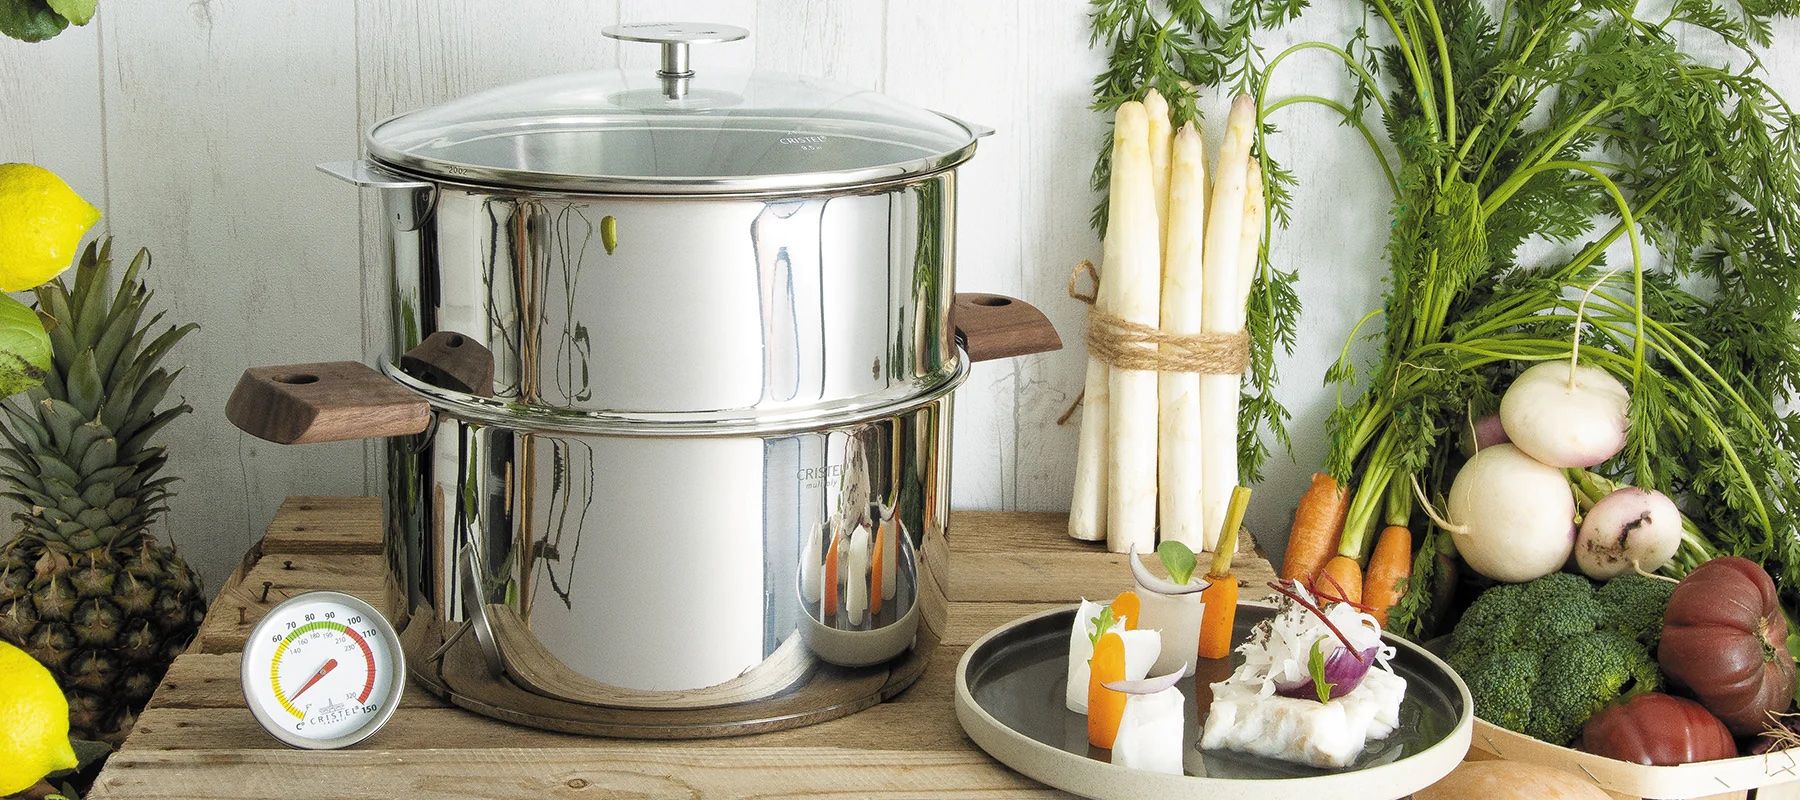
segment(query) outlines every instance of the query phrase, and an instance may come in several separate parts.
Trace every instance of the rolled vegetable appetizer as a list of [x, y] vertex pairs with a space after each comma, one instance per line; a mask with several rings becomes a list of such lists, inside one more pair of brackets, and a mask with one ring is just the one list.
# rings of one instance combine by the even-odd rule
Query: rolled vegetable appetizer
[[[1076, 713], [1087, 714], [1090, 678], [1090, 664], [1096, 641], [1103, 632], [1114, 632], [1123, 640], [1126, 651], [1126, 679], [1141, 679], [1147, 674], [1160, 655], [1161, 637], [1155, 630], [1133, 630], [1131, 618], [1137, 615], [1136, 595], [1126, 591], [1110, 605], [1102, 605], [1083, 599], [1077, 611], [1071, 630], [1065, 697], [1065, 706]], [[1114, 606], [1129, 612], [1129, 616], [1115, 615]]]
[[1157, 691], [1142, 694], [1126, 693], [1124, 708], [1111, 750], [1110, 762], [1117, 765], [1176, 775], [1184, 774], [1183, 757], [1186, 751], [1184, 699], [1179, 689], [1172, 685]]

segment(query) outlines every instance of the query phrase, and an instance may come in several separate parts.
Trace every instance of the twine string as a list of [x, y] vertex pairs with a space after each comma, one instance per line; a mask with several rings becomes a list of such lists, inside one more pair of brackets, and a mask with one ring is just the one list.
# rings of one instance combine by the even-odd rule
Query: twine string
[[[1067, 291], [1070, 297], [1090, 306], [1085, 342], [1091, 356], [1114, 368], [1160, 372], [1184, 372], [1201, 374], [1242, 375], [1249, 367], [1249, 338], [1247, 332], [1177, 334], [1101, 311], [1096, 306], [1100, 277], [1098, 268], [1085, 259], [1071, 271]], [[1083, 400], [1079, 395], [1057, 421], [1058, 425], [1066, 424]], [[1082, 277], [1089, 278], [1094, 288], [1090, 291], [1082, 288]]]

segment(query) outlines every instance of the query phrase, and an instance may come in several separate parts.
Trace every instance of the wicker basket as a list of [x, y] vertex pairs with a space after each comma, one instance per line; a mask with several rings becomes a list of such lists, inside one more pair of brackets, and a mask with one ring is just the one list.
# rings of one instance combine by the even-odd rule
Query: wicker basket
[[1656, 767], [1634, 764], [1550, 744], [1491, 724], [1477, 718], [1469, 759], [1498, 758], [1542, 765], [1584, 775], [1613, 796], [1627, 800], [1684, 798], [1691, 800], [1800, 800], [1800, 750], [1675, 766]]

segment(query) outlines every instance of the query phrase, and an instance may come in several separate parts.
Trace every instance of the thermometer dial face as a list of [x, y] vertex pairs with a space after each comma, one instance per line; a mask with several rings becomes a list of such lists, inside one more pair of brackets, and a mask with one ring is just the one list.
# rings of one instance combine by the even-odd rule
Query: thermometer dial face
[[349, 746], [375, 733], [394, 712], [404, 687], [404, 658], [391, 625], [371, 606], [351, 596], [333, 592], [314, 592], [297, 596], [276, 607], [254, 628], [244, 652], [242, 678], [246, 699], [255, 716], [272, 735], [293, 746], [310, 749], [331, 749]]

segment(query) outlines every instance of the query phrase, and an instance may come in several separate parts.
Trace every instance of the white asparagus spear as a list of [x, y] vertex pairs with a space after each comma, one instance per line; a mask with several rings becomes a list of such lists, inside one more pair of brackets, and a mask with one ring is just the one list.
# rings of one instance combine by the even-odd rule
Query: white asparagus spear
[[[1140, 104], [1134, 109], [1122, 106], [1117, 125], [1122, 129], [1112, 168], [1121, 177], [1113, 207], [1117, 213], [1109, 219], [1108, 242], [1118, 241], [1104, 268], [1107, 281], [1114, 281], [1111, 313], [1126, 321], [1154, 327], [1160, 323], [1161, 244], [1157, 223], [1148, 115]], [[1113, 368], [1110, 372], [1109, 445], [1111, 474], [1109, 478], [1107, 511], [1108, 549], [1126, 553], [1133, 545], [1143, 553], [1155, 549], [1158, 375], [1157, 371]], [[1127, 136], [1135, 131], [1137, 137], [1135, 147]]]
[[869, 607], [869, 571], [871, 559], [869, 528], [858, 526], [847, 541], [848, 561], [846, 596], [846, 614], [851, 624], [859, 624], [863, 621]]
[[[1110, 366], [1090, 355], [1082, 402], [1083, 406], [1068, 531], [1072, 538], [1096, 542], [1107, 538], [1107, 513], [1109, 473], [1110, 393]], [[1121, 150], [1146, 145], [1147, 119], [1141, 103], [1127, 102], [1116, 111], [1112, 159], [1116, 164], [1121, 157]], [[1103, 273], [1096, 290], [1095, 313], [1109, 313], [1119, 279], [1110, 275], [1112, 265], [1120, 259], [1121, 233], [1116, 226], [1109, 226], [1103, 245], [1102, 259]], [[1120, 203], [1128, 193], [1123, 185], [1128, 176], [1115, 169], [1109, 183], [1109, 219], [1117, 220], [1121, 214]]]
[[803, 595], [806, 601], [812, 603], [820, 603], [822, 598], [822, 559], [823, 531], [827, 529], [828, 523], [822, 522], [811, 528], [806, 542], [803, 548], [800, 566]]
[[[1203, 309], [1203, 258], [1206, 182], [1202, 138], [1192, 123], [1187, 123], [1174, 137], [1169, 188], [1169, 222], [1161, 298], [1161, 328], [1170, 334], [1191, 335], [1202, 331]], [[1199, 374], [1188, 372], [1164, 372], [1159, 375], [1158, 497], [1161, 539], [1179, 541], [1198, 553], [1207, 541], [1201, 502], [1202, 482], [1202, 454], [1200, 421]]]
[[1143, 101], [1148, 117], [1151, 176], [1158, 223], [1159, 248], [1165, 248], [1170, 227], [1170, 200], [1172, 145], [1172, 125], [1169, 107], [1164, 97], [1154, 89], [1149, 89]]
[[[1247, 190], [1256, 111], [1252, 97], [1241, 94], [1232, 105], [1219, 155], [1205, 236], [1204, 312], [1202, 330], [1212, 333], [1232, 333], [1242, 329], [1244, 306], [1239, 273]], [[1226, 512], [1232, 488], [1239, 483], [1237, 464], [1237, 411], [1241, 375], [1200, 375], [1203, 534], [1208, 550], [1212, 549]]]

